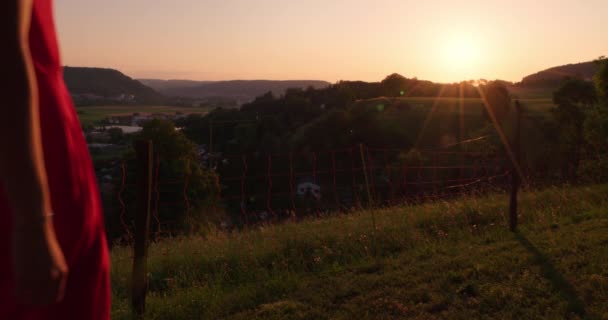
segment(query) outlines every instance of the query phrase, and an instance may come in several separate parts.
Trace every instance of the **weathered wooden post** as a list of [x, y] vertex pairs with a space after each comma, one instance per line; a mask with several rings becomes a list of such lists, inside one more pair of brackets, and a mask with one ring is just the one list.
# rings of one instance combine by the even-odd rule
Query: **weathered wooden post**
[[521, 160], [520, 154], [521, 120], [521, 105], [518, 99], [515, 103], [516, 119], [514, 126], [514, 138], [512, 144], [513, 157], [512, 161], [511, 176], [510, 205], [509, 208], [509, 227], [512, 232], [516, 231], [518, 222], [518, 215], [517, 211], [518, 203], [518, 194], [521, 182], [519, 169]]
[[211, 154], [213, 151], [213, 124], [212, 120], [209, 120], [209, 153]]
[[135, 230], [134, 257], [132, 275], [132, 306], [135, 318], [142, 319], [145, 311], [145, 302], [148, 282], [147, 279], [147, 260], [150, 218], [152, 184], [153, 162], [153, 150], [152, 141], [148, 140], [146, 141], [137, 141], [135, 147], [138, 166], [137, 167], [137, 210], [135, 216]]
[[368, 203], [369, 205], [373, 205], [372, 193], [371, 193], [368, 175], [367, 168], [367, 166], [365, 158], [365, 153], [363, 144], [359, 144], [360, 154], [362, 166], [362, 170], [364, 174], [364, 178], [368, 197]]
[[370, 211], [372, 220], [372, 230], [371, 234], [373, 243], [372, 242], [373, 248], [373, 254], [377, 259], [377, 254], [378, 250], [377, 248], [376, 229], [377, 229], [376, 225], [376, 221], [374, 203], [371, 190], [370, 191], [369, 177], [368, 177], [365, 147], [363, 144], [359, 144], [360, 153], [362, 165], [366, 187], [368, 198], [368, 210]]

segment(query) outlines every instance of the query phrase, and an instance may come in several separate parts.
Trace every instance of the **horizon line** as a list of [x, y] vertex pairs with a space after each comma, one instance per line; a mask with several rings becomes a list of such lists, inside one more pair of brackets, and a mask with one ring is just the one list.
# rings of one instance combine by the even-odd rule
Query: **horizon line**
[[[352, 79], [340, 79], [333, 81], [323, 79], [287, 78], [276, 79], [264, 78], [253, 78], [249, 79], [245, 78], [234, 78], [219, 80], [200, 79], [190, 78], [174, 78], [152, 77], [138, 77], [130, 75], [117, 67], [99, 66], [75, 66], [66, 64], [62, 67], [83, 68], [92, 68], [116, 70], [129, 77], [135, 80], [150, 80], [173, 81], [213, 82], [244, 81], [321, 81], [333, 84], [339, 83], [341, 81], [357, 82], [358, 81], [370, 83], [381, 82], [383, 79], [368, 81], [370, 80]], [[502, 81], [514, 84], [521, 83], [525, 77], [532, 75], [558, 67], [593, 62], [598, 58], [595, 59], [563, 64], [545, 68], [536, 72], [523, 76], [518, 80], [509, 80], [496, 78], [491, 80], [483, 78], [454, 81], [438, 81], [427, 79], [421, 79], [416, 76], [409, 77], [405, 76], [398, 72], [394, 72], [387, 75], [398, 74], [408, 79], [416, 79], [422, 81], [429, 81], [438, 84], [456, 84], [464, 82], [483, 80], [494, 81]], [[177, 71], [174, 73], [187, 73], [183, 71]], [[193, 73], [197, 73], [195, 70]]]

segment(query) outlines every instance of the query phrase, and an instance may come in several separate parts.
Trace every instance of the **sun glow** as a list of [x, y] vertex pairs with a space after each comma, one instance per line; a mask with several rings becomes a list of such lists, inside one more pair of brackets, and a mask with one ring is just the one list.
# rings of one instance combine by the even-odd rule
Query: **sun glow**
[[475, 63], [479, 58], [479, 49], [475, 43], [470, 39], [463, 37], [461, 38], [454, 38], [449, 40], [446, 44], [445, 53], [446, 59], [452, 63], [461, 64], [465, 64], [469, 65]]
[[469, 34], [462, 34], [460, 35], [451, 35], [445, 38], [439, 45], [439, 59], [443, 67], [444, 72], [449, 73], [451, 77], [461, 80], [466, 80], [476, 78], [480, 74], [482, 61], [483, 57], [481, 47], [479, 41], [473, 36]]

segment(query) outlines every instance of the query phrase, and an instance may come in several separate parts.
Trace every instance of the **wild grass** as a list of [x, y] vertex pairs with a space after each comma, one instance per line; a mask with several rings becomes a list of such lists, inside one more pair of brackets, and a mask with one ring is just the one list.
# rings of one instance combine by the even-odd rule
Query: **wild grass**
[[[146, 319], [515, 319], [554, 319], [573, 318], [608, 319], [608, 236], [608, 185], [560, 187], [524, 192], [520, 200], [520, 231], [516, 234], [507, 231], [506, 222], [508, 198], [504, 193], [474, 196], [423, 204], [361, 211], [346, 215], [264, 227], [232, 233], [216, 232], [196, 237], [168, 239], [151, 245], [148, 263], [149, 279]], [[128, 282], [131, 269], [131, 249], [122, 247], [112, 251], [113, 319], [130, 319]], [[375, 217], [376, 229], [372, 228], [372, 213]]]

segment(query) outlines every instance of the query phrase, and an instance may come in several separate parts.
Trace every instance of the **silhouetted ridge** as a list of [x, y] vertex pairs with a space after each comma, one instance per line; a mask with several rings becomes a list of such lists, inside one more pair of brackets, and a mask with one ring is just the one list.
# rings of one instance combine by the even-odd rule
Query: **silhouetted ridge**
[[64, 78], [69, 91], [76, 104], [80, 105], [114, 103], [115, 104], [160, 104], [164, 102], [164, 97], [156, 91], [114, 69], [79, 67], [64, 67]]
[[586, 80], [591, 81], [598, 68], [598, 66], [593, 62], [585, 62], [583, 63], [571, 64], [550, 68], [525, 77], [522, 80], [519, 84], [520, 86], [529, 87], [557, 87], [565, 80], [571, 78]]

